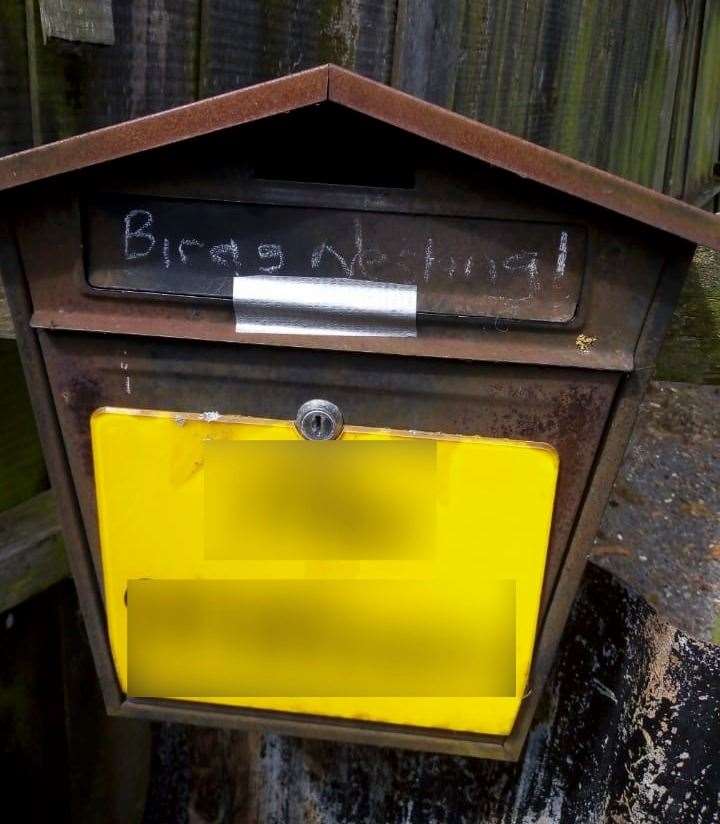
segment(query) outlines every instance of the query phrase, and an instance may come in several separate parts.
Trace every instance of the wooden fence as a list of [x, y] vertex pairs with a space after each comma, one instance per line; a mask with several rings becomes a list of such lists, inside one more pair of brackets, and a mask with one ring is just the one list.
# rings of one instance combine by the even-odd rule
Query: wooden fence
[[[703, 206], [720, 190], [716, 166], [720, 141], [720, 3], [709, 0], [360, 0], [94, 0], [4, 0], [0, 7], [0, 152], [9, 152], [327, 62], [336, 63], [590, 163]], [[87, 8], [106, 6], [111, 26], [101, 34], [107, 44], [88, 43]], [[77, 41], [48, 37], [47, 18], [65, 17], [60, 33]]]

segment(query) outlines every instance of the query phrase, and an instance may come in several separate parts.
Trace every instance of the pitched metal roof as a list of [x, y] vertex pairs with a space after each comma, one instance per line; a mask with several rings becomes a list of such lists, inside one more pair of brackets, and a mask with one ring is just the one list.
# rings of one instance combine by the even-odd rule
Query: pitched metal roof
[[713, 214], [581, 162], [332, 65], [327, 65], [52, 143], [0, 158], [0, 191], [180, 141], [329, 100], [518, 175], [699, 244], [720, 248], [720, 219]]

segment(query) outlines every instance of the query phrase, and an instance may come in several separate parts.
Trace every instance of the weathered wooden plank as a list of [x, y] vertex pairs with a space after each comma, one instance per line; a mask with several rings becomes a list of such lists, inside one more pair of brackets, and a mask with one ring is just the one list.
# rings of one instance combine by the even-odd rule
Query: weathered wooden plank
[[12, 608], [70, 575], [61, 537], [54, 498], [50, 491], [46, 491], [0, 514], [0, 613]]
[[702, 29], [702, 38], [698, 62], [698, 71], [692, 110], [692, 124], [689, 137], [687, 169], [683, 197], [699, 205], [706, 205], [720, 189], [720, 176], [717, 172], [716, 164], [720, 158], [720, 61], [720, 4], [711, 0], [706, 0]]
[[[460, 112], [516, 134], [527, 136], [535, 77], [532, 67], [541, 44], [541, 34], [543, 27], [543, 4], [514, 2], [499, 4], [484, 1], [468, 4], [461, 46], [463, 59], [457, 64], [457, 76], [453, 107]], [[550, 112], [548, 100], [543, 100], [543, 111]]]
[[149, 762], [150, 728], [146, 723], [107, 716], [78, 607], [74, 584], [68, 579], [0, 615], [0, 729], [2, 733], [0, 751], [3, 821], [42, 822], [52, 821], [91, 824], [130, 824], [141, 821]]
[[333, 62], [379, 80], [388, 81], [390, 76], [395, 22], [396, 0], [315, 0], [303, 4], [291, 0], [202, 0], [202, 35], [200, 51], [199, 97], [208, 96], [328, 62]]
[[398, 6], [392, 77], [392, 85], [414, 95], [437, 104], [452, 108], [459, 62], [463, 58], [461, 51], [465, 17], [473, 13], [473, 6], [466, 11], [466, 0], [447, 0], [441, 5], [431, 0], [399, 0]]
[[664, 186], [665, 193], [682, 198], [685, 188], [685, 181], [688, 159], [688, 145], [690, 133], [702, 37], [702, 24], [707, 0], [688, 0], [688, 8], [685, 33], [683, 41], [669, 143]]
[[150, 763], [151, 726], [148, 722], [109, 716], [106, 711], [76, 594], [74, 591], [59, 599], [57, 616], [59, 656], [61, 660], [66, 732], [70, 810], [66, 821], [87, 824], [141, 824], [147, 789]]
[[0, 434], [0, 512], [18, 504], [46, 489], [48, 485], [44, 462], [16, 345], [14, 340], [0, 340]]
[[32, 142], [31, 114], [29, 92], [24, 0], [4, 0], [0, 4], [0, 155], [27, 148]]
[[604, 88], [606, 116], [596, 134], [596, 153], [600, 164], [611, 171], [660, 190], [664, 184], [665, 170], [676, 85], [678, 81], [687, 10], [683, 0], [660, 0], [649, 15], [647, 3], [638, 1], [620, 4], [618, 15], [607, 22], [609, 27], [622, 33], [610, 57], [611, 72]]
[[0, 616], [0, 727], [1, 732], [0, 756], [3, 820], [34, 822], [71, 820], [69, 814], [63, 686], [59, 676], [57, 602], [61, 590], [73, 589], [69, 580]]
[[720, 384], [720, 253], [699, 246], [665, 342], [658, 358], [657, 375], [659, 379], [712, 384]]
[[74, 43], [53, 39], [44, 44], [38, 7], [34, 0], [28, 0], [28, 44], [36, 142], [45, 142], [191, 101], [196, 96], [197, 70], [198, 0], [175, 0], [172, 4], [160, 0], [143, 0], [113, 4], [115, 43], [111, 47]]
[[681, 57], [686, 34], [687, 9], [683, 0], [659, 0], [651, 15], [643, 1], [549, 0], [543, 4], [514, 0], [501, 4], [485, 0], [447, 4], [441, 0], [402, 0], [399, 13], [393, 79], [399, 87], [536, 142], [656, 188], [662, 188]]
[[39, 0], [39, 8], [44, 42], [53, 37], [72, 41], [111, 45], [115, 42], [112, 7], [112, 0], [95, 0], [91, 2], [84, 0]]
[[14, 330], [8, 304], [4, 292], [2, 282], [0, 282], [0, 339], [10, 339], [14, 338]]

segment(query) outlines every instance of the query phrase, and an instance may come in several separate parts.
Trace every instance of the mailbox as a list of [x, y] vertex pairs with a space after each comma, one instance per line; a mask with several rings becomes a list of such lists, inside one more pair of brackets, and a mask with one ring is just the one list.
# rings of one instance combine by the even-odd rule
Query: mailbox
[[131, 717], [269, 729], [300, 735], [504, 759], [518, 758], [658, 347], [696, 243], [720, 247], [719, 225], [712, 215], [330, 65], [0, 159], [3, 216], [2, 270], [61, 515], [70, 559], [108, 711]]

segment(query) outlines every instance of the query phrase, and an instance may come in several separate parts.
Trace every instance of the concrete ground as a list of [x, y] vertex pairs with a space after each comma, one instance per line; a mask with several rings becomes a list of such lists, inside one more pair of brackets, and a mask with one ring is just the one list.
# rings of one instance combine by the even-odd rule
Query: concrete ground
[[699, 639], [720, 642], [720, 387], [663, 382], [653, 382], [643, 403], [633, 437], [617, 480], [596, 541], [593, 560], [630, 584], [676, 626]]

